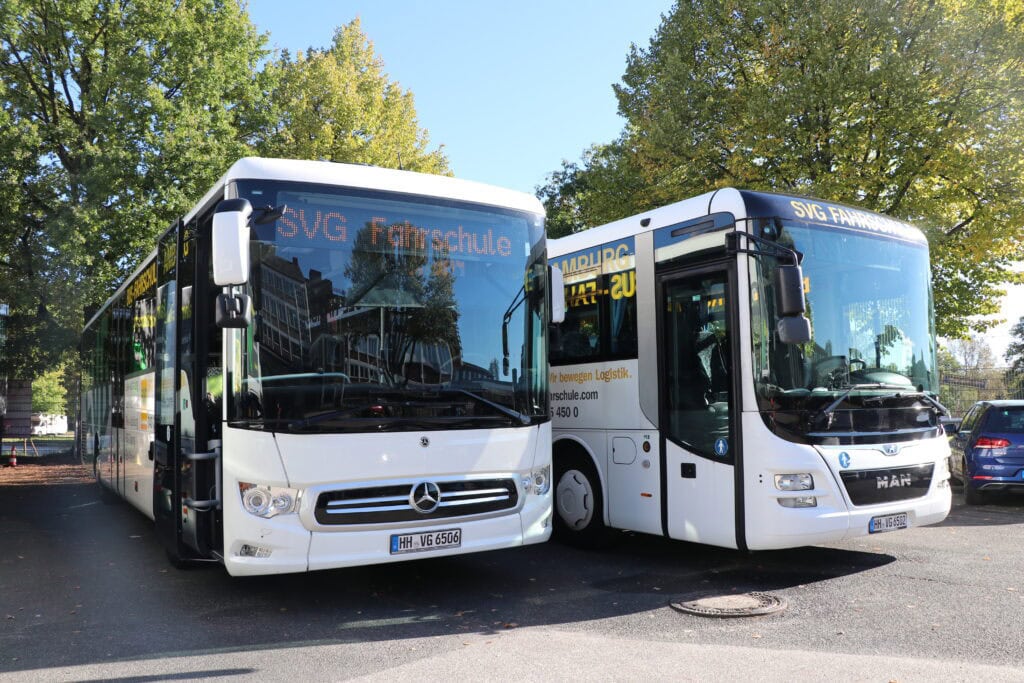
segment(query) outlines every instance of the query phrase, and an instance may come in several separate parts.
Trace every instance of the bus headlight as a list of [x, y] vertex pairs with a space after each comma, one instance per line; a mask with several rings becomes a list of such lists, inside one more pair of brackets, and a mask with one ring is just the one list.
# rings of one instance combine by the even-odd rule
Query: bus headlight
[[528, 476], [523, 477], [523, 486], [524, 490], [527, 494], [531, 493], [539, 495], [545, 495], [550, 489], [550, 465], [539, 468], [532, 469]]
[[290, 488], [266, 486], [243, 482], [239, 482], [239, 487], [243, 508], [251, 514], [264, 518], [271, 518], [280, 514], [292, 513], [298, 511], [300, 496], [299, 491]]
[[795, 491], [810, 490], [814, 488], [814, 484], [812, 475], [808, 473], [798, 473], [796, 474], [777, 474], [774, 478], [776, 489], [783, 491]]

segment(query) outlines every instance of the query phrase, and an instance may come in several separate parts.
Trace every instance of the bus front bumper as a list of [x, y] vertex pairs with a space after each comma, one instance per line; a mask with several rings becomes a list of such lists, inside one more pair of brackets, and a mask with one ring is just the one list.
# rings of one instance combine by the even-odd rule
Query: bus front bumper
[[[551, 492], [544, 496], [528, 495], [518, 512], [482, 519], [464, 520], [453, 518], [428, 526], [381, 528], [367, 530], [343, 529], [327, 531], [311, 531], [303, 527], [297, 515], [285, 515], [271, 519], [256, 518], [236, 520], [241, 526], [231, 547], [225, 549], [224, 564], [232, 576], [245, 576], [300, 572], [422, 559], [501, 549], [543, 542], [551, 536]], [[391, 537], [427, 534], [458, 529], [458, 545], [453, 547], [401, 549]], [[451, 533], [441, 536], [450, 544], [453, 537]]]

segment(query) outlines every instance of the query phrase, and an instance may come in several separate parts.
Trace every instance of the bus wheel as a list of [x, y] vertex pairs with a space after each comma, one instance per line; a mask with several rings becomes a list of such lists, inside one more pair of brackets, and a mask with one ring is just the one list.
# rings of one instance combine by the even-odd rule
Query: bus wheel
[[589, 460], [583, 457], [561, 458], [556, 467], [556, 483], [554, 493], [554, 531], [558, 539], [568, 544], [580, 547], [598, 547], [608, 542], [608, 530], [603, 521], [603, 498], [600, 483], [595, 470]]

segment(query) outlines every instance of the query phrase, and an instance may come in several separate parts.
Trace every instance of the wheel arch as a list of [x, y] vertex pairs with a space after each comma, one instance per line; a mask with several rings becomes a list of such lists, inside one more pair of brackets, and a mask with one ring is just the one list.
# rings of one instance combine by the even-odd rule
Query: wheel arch
[[[552, 446], [552, 455], [553, 481], [558, 470], [560, 462], [567, 459], [581, 458], [587, 461], [593, 468], [597, 475], [598, 483], [601, 488], [602, 509], [601, 514], [605, 524], [609, 522], [608, 507], [608, 485], [605, 468], [601, 464], [590, 445], [576, 435], [562, 435], [554, 438]], [[557, 485], [557, 479], [553, 482]]]

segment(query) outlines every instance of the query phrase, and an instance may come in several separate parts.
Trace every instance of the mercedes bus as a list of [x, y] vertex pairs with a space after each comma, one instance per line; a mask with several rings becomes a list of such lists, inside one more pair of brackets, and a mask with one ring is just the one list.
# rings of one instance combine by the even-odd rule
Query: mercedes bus
[[542, 542], [551, 535], [550, 446], [546, 331], [552, 319], [550, 281], [561, 292], [561, 279], [547, 268], [542, 205], [529, 195], [447, 177], [336, 163], [248, 158], [234, 163], [201, 200], [159, 238], [156, 248], [86, 324], [80, 345], [83, 368], [78, 448], [108, 496], [120, 497], [154, 520], [156, 532], [173, 563], [222, 562], [231, 576], [295, 572], [473, 552]]
[[788, 548], [941, 522], [950, 510], [948, 447], [941, 425], [928, 244], [921, 230], [886, 216], [815, 199], [722, 189], [549, 242], [549, 259], [563, 274], [567, 316], [551, 338], [551, 408], [554, 440], [555, 533], [577, 543], [597, 543], [612, 528], [743, 550]]

